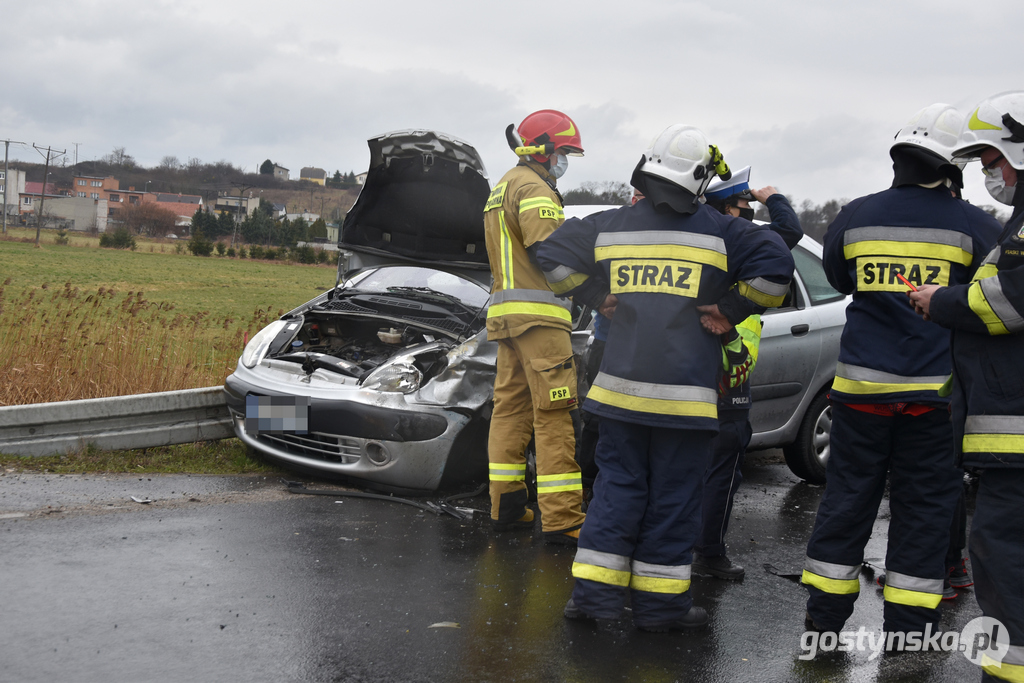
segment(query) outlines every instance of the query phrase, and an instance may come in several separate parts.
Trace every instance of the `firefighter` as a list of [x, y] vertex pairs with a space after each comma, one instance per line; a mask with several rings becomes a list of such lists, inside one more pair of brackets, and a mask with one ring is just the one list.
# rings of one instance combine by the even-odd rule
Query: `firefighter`
[[949, 105], [935, 104], [921, 110], [899, 131], [890, 150], [894, 171], [893, 186], [888, 190], [856, 199], [845, 206], [825, 234], [823, 266], [829, 282], [840, 292], [853, 294], [841, 340], [839, 360], [831, 392], [832, 422], [826, 486], [809, 543], [802, 581], [808, 587], [807, 628], [838, 632], [854, 610], [864, 552], [889, 475], [890, 511], [884, 599], [885, 632], [923, 632], [938, 625], [946, 571], [944, 560], [949, 543], [949, 532], [962, 480], [962, 470], [955, 465], [946, 399], [938, 392], [950, 370], [949, 332], [916, 316], [904, 292], [930, 284], [955, 285], [967, 282], [998, 236], [999, 225], [989, 214], [954, 197], [949, 186], [962, 186], [961, 170], [950, 160], [963, 116]]
[[703, 331], [700, 308], [715, 307], [733, 325], [760, 308], [779, 304], [788, 289], [794, 263], [782, 240], [768, 230], [755, 230], [747, 220], [725, 216], [698, 201], [713, 176], [729, 172], [719, 151], [695, 127], [677, 124], [663, 131], [645, 152], [630, 181], [646, 197], [635, 204], [567, 222], [538, 247], [537, 258], [557, 294], [569, 294], [595, 307], [615, 303], [601, 368], [587, 396], [587, 409], [600, 417], [600, 433], [596, 454], [599, 471], [572, 570], [576, 583], [564, 613], [567, 618], [617, 618], [630, 590], [633, 620], [639, 629], [655, 631], [701, 627], [708, 622], [707, 612], [693, 605], [689, 591], [692, 547], [699, 531], [701, 488], [717, 427], [717, 369], [722, 353], [718, 336]]
[[[693, 561], [693, 573], [731, 580], [743, 579], [744, 568], [732, 562], [726, 553], [725, 538], [735, 494], [742, 480], [741, 464], [752, 434], [749, 418], [751, 403], [749, 377], [756, 364], [762, 327], [759, 315], [752, 315], [722, 336], [723, 348], [723, 370], [719, 385], [718, 411], [719, 431], [712, 448], [712, 460], [705, 474], [700, 534], [695, 545]], [[771, 186], [752, 191], [749, 184], [750, 166], [733, 173], [729, 181], [715, 180], [704, 194], [708, 205], [724, 214], [753, 220], [754, 211], [749, 202], [760, 201], [766, 205], [772, 222], [765, 227], [779, 235], [791, 250], [803, 236], [798, 217], [787, 199]]]
[[1024, 91], [1000, 93], [981, 102], [964, 124], [954, 156], [981, 160], [987, 189], [995, 200], [1013, 206], [1011, 217], [969, 284], [950, 283], [946, 287], [924, 286], [909, 295], [918, 310], [935, 323], [952, 330], [953, 364], [951, 395], [955, 447], [965, 466], [978, 468], [980, 477], [969, 543], [977, 599], [984, 615], [1000, 620], [1009, 634], [1010, 648], [1000, 663], [983, 659], [983, 680], [1024, 681], [1024, 536], [1021, 532], [1020, 511], [1024, 504], [1024, 292], [1024, 148]]
[[510, 124], [505, 134], [520, 160], [493, 189], [484, 208], [485, 237], [493, 281], [486, 325], [489, 339], [498, 341], [496, 380], [488, 444], [491, 517], [495, 530], [532, 529], [535, 517], [528, 505], [525, 450], [533, 436], [536, 450], [537, 497], [545, 541], [575, 545], [583, 521], [581, 472], [575, 461], [575, 437], [571, 411], [577, 407], [576, 372], [570, 338], [571, 318], [569, 302], [555, 297], [540, 269], [535, 265], [533, 253], [539, 243], [551, 234], [564, 220], [562, 199], [555, 185], [567, 167], [567, 155], [583, 156], [580, 134], [571, 117], [554, 110], [541, 110], [528, 115], [515, 132]]

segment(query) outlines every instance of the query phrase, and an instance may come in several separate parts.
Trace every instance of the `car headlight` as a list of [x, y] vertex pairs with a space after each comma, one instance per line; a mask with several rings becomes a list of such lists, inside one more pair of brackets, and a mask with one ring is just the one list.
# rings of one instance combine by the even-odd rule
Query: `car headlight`
[[243, 365], [248, 368], [252, 368], [261, 362], [266, 355], [272, 342], [287, 324], [282, 320], [276, 320], [253, 336], [243, 351], [240, 359]]
[[421, 371], [414, 366], [411, 359], [406, 358], [397, 360], [378, 368], [368, 375], [362, 386], [366, 389], [372, 389], [384, 392], [400, 392], [406, 394], [411, 393], [419, 389], [423, 379]]

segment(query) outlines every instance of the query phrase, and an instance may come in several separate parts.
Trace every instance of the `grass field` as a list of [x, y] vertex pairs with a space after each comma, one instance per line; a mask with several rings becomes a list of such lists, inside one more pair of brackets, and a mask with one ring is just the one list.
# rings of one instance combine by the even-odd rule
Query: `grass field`
[[334, 285], [335, 267], [210, 257], [206, 258], [176, 253], [173, 244], [140, 240], [136, 252], [98, 248], [98, 238], [73, 233], [70, 246], [54, 245], [55, 232], [46, 230], [40, 248], [34, 245], [34, 230], [10, 230], [7, 239], [0, 240], [0, 406], [193, 388], [219, 384], [232, 371], [246, 339], [278, 316]]

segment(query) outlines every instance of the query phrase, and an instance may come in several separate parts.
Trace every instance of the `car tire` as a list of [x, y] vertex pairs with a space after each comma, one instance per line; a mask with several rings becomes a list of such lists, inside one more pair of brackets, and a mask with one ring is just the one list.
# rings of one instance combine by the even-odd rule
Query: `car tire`
[[826, 482], [826, 466], [829, 455], [829, 443], [831, 427], [831, 407], [825, 390], [818, 394], [811, 402], [804, 416], [795, 441], [783, 448], [786, 463], [794, 474], [809, 483], [820, 485]]

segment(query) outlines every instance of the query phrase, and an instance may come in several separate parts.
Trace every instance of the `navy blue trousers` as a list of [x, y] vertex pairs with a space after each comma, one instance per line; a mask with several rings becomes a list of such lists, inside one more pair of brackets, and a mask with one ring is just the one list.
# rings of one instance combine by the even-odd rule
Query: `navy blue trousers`
[[726, 552], [725, 539], [735, 494], [742, 481], [741, 468], [745, 451], [750, 441], [752, 434], [748, 411], [720, 411], [720, 431], [713, 443], [713, 452], [711, 462], [705, 474], [702, 502], [702, 528], [694, 549], [703, 555], [709, 557], [721, 556]]
[[[950, 529], [957, 500], [962, 488], [962, 470], [954, 465], [952, 429], [947, 411], [939, 409], [916, 417], [908, 415], [882, 416], [857, 411], [841, 403], [833, 403], [830, 455], [826, 470], [826, 487], [807, 549], [809, 559], [845, 566], [861, 566], [865, 546], [871, 534], [888, 477], [890, 485], [890, 518], [885, 570], [930, 580], [946, 578], [945, 558], [950, 541]], [[836, 594], [810, 586], [807, 610], [814, 622], [825, 630], [840, 631], [852, 613], [858, 593]], [[924, 631], [927, 623], [938, 626], [940, 609], [885, 601], [884, 622], [885, 631]]]
[[[596, 456], [599, 471], [594, 486], [594, 493], [579, 540], [579, 547], [630, 558], [639, 562], [676, 567], [691, 565], [693, 545], [700, 531], [700, 511], [703, 479], [710, 457], [713, 432], [651, 427], [602, 418]], [[632, 589], [630, 597], [634, 621], [641, 624], [657, 624], [681, 618], [689, 611], [692, 601], [688, 590], [680, 594], [660, 593]], [[588, 615], [603, 618], [617, 618], [623, 609], [629, 588], [578, 578], [573, 591], [573, 601]]]
[[[1016, 646], [1016, 656], [1004, 658], [1005, 679], [1019, 674], [1022, 668], [1019, 648], [1024, 648], [1024, 526], [1021, 522], [1021, 511], [1024, 507], [1024, 469], [988, 469], [981, 472], [969, 542], [969, 547], [976, 599], [984, 615], [998, 619], [1007, 629], [1011, 646]], [[984, 674], [982, 681], [1001, 680], [998, 672], [995, 678]], [[1017, 663], [1012, 673], [1005, 664], [1010, 662]]]

